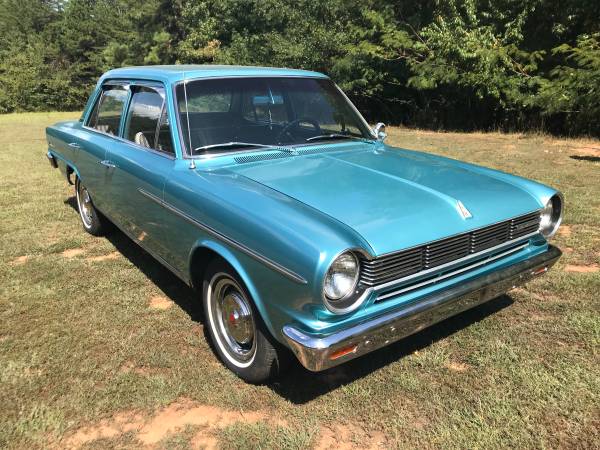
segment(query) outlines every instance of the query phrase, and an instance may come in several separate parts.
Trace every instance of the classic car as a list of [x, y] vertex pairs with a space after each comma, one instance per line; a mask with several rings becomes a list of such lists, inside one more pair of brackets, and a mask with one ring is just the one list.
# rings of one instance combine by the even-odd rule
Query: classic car
[[292, 354], [310, 371], [321, 371], [359, 357], [507, 292], [514, 287], [545, 273], [562, 253], [548, 242], [562, 222], [563, 198], [555, 189], [517, 176], [431, 154], [388, 146], [383, 123], [371, 128], [351, 102], [330, 78], [318, 72], [274, 68], [188, 65], [121, 68], [107, 72], [99, 80], [80, 119], [47, 127], [48, 157], [51, 167], [58, 167], [73, 186], [84, 231], [100, 236], [112, 223], [196, 291], [204, 309], [204, 325], [215, 352], [224, 365], [248, 382], [261, 383], [283, 372]]

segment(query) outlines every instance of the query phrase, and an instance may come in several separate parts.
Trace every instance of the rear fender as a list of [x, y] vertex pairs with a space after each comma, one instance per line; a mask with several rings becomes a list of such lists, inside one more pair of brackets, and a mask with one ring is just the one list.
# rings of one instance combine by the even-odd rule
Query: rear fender
[[74, 181], [70, 177], [73, 172], [77, 178], [81, 179], [79, 171], [73, 162], [65, 158], [61, 155], [49, 149], [49, 153], [58, 161], [59, 168], [66, 178], [69, 184], [73, 185]]

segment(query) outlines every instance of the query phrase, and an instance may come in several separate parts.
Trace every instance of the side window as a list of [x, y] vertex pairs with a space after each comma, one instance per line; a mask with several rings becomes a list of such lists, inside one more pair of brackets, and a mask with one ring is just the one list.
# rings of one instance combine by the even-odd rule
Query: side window
[[163, 108], [164, 98], [157, 90], [143, 86], [134, 87], [130, 105], [125, 124], [124, 138], [144, 147], [152, 148], [156, 148], [156, 137], [158, 124]]
[[116, 136], [119, 132], [119, 127], [124, 107], [128, 94], [127, 90], [122, 86], [109, 86], [104, 87], [101, 95], [95, 105], [89, 120], [87, 126], [97, 129], [99, 131]]
[[166, 105], [164, 105], [162, 111], [161, 117], [159, 123], [157, 134], [157, 142], [156, 149], [165, 152], [169, 153], [174, 154], [174, 147], [173, 147], [171, 134]]

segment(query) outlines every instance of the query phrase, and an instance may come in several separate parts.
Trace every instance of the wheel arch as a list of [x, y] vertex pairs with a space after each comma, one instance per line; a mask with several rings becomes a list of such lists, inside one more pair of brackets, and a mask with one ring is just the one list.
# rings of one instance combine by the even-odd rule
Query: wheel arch
[[244, 284], [245, 288], [250, 295], [253, 302], [263, 322], [273, 337], [277, 336], [276, 332], [273, 327], [257, 289], [251, 278], [238, 257], [233, 251], [218, 241], [210, 240], [203, 240], [197, 242], [190, 253], [189, 260], [189, 278], [191, 286], [198, 292], [202, 293], [202, 284], [207, 267], [214, 258], [219, 258], [228, 264], [236, 273]]
[[72, 180], [71, 177], [72, 174], [75, 174], [75, 180], [80, 179], [79, 171], [72, 165], [67, 163], [66, 168], [66, 178], [69, 184], [71, 185], [75, 185], [75, 181]]
[[[58, 153], [50, 150], [50, 154], [55, 157], [54, 158], [58, 160], [64, 164], [64, 171], [62, 171], [62, 168], [60, 169], [70, 185], [75, 185], [75, 181], [71, 179], [71, 175], [75, 174], [76, 179], [81, 179], [80, 173], [75, 164]], [[59, 163], [59, 168], [61, 167]]]

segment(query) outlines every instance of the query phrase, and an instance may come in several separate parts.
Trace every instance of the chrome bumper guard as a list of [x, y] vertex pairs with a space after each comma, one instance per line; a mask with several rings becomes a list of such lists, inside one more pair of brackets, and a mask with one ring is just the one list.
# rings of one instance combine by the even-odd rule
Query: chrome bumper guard
[[563, 253], [556, 247], [550, 245], [547, 251], [523, 261], [465, 283], [460, 284], [388, 313], [323, 337], [304, 332], [291, 325], [284, 326], [283, 333], [290, 347], [303, 366], [312, 371], [321, 371], [338, 365], [392, 343], [450, 317], [497, 297], [537, 276], [544, 274], [560, 257]]
[[48, 151], [46, 155], [49, 162], [52, 168], [58, 168], [58, 164], [54, 156]]

